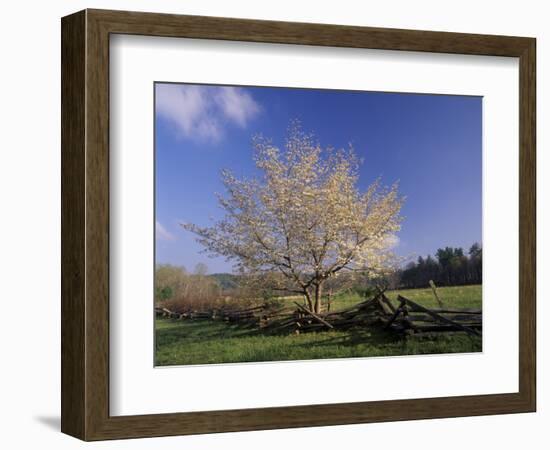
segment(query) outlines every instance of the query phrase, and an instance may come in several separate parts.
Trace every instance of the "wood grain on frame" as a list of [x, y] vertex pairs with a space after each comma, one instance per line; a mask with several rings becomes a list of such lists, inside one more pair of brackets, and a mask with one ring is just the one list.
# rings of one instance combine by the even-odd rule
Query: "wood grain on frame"
[[[62, 18], [62, 431], [84, 440], [112, 439], [329, 425], [522, 412], [534, 411], [536, 406], [535, 258], [536, 254], [535, 163], [536, 132], [535, 117], [535, 39], [529, 38], [265, 21], [115, 11], [87, 10]], [[520, 169], [520, 247], [519, 392], [502, 394], [250, 409], [132, 416], [109, 416], [109, 54], [109, 36], [113, 33], [307, 45], [520, 57], [520, 138], [519, 147]]]

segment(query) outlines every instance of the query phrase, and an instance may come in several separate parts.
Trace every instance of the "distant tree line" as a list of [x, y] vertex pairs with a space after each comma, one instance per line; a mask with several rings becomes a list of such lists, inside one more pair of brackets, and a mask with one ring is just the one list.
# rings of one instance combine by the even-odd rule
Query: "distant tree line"
[[[192, 271], [188, 272], [184, 267], [165, 264], [157, 264], [155, 276], [155, 302], [175, 310], [189, 308], [199, 309], [221, 305], [227, 302], [245, 304], [259, 300], [272, 301], [281, 296], [296, 295], [295, 291], [272, 290], [268, 287], [277, 283], [270, 279], [282, 276], [275, 272], [265, 273], [258, 276], [223, 273], [208, 274], [208, 266], [199, 262]], [[342, 292], [355, 292], [363, 296], [375, 286], [383, 286], [390, 289], [425, 288], [432, 279], [437, 286], [445, 286], [475, 284], [482, 284], [482, 247], [475, 242], [466, 253], [462, 248], [447, 247], [438, 249], [434, 256], [420, 257], [403, 268], [381, 277], [373, 277], [370, 273], [350, 275], [346, 272], [327, 280], [324, 295], [329, 297]]]
[[238, 301], [241, 305], [247, 305], [253, 300], [268, 296], [261, 287], [257, 287], [249, 280], [245, 280], [241, 276], [227, 273], [208, 274], [208, 267], [202, 263], [198, 263], [192, 271], [188, 271], [185, 267], [168, 264], [157, 264], [155, 271], [155, 305], [167, 307], [175, 311], [189, 308], [199, 310], [206, 308], [218, 307], [229, 301], [234, 302]]
[[156, 266], [155, 281], [155, 301], [159, 302], [177, 300], [184, 300], [190, 303], [197, 303], [208, 302], [213, 298], [220, 297], [222, 289], [216, 280], [207, 275], [208, 269], [205, 264], [200, 263], [195, 266], [194, 272], [190, 273], [183, 267], [174, 266], [167, 264], [161, 264]]
[[401, 288], [416, 288], [428, 286], [430, 280], [434, 281], [436, 285], [441, 286], [476, 284], [482, 284], [482, 248], [479, 243], [474, 243], [466, 255], [463, 248], [457, 248], [447, 247], [438, 249], [434, 257], [430, 255], [424, 258], [421, 256], [414, 262], [409, 263], [406, 267], [395, 274], [394, 283]]

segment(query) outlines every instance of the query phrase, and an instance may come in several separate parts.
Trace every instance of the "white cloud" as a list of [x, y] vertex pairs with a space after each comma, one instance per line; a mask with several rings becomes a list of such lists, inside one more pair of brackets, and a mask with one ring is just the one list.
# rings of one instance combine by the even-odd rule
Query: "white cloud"
[[219, 93], [215, 96], [215, 101], [221, 108], [226, 117], [230, 120], [235, 122], [241, 127], [246, 127], [248, 121], [258, 114], [260, 110], [259, 106], [248, 92], [238, 88], [232, 87], [217, 88]]
[[166, 240], [170, 241], [175, 239], [175, 236], [165, 229], [163, 225], [160, 222], [156, 221], [155, 232], [156, 239], [161, 240]]
[[224, 87], [174, 84], [156, 84], [156, 112], [161, 116], [170, 121], [175, 125], [178, 132], [185, 137], [201, 140], [219, 141], [223, 136], [225, 127], [231, 123], [244, 129], [250, 121], [260, 112], [260, 106], [247, 91], [236, 87]]

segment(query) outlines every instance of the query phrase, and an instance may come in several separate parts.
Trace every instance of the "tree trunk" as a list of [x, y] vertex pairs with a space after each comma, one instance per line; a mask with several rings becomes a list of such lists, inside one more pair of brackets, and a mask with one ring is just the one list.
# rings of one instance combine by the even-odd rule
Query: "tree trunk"
[[315, 296], [315, 300], [314, 307], [315, 307], [314, 311], [317, 315], [321, 312], [322, 294], [322, 284], [320, 283], [315, 286], [314, 294]]
[[306, 289], [304, 292], [304, 296], [307, 302], [307, 306], [310, 311], [313, 311], [313, 305], [310, 292]]

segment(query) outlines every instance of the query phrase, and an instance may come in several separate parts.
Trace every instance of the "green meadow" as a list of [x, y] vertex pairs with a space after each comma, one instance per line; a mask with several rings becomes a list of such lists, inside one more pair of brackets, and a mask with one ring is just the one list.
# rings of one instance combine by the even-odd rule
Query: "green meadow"
[[[156, 343], [155, 366], [274, 361], [389, 356], [473, 352], [480, 352], [482, 348], [481, 339], [463, 334], [453, 334], [427, 338], [400, 338], [393, 333], [374, 327], [370, 328], [360, 327], [342, 331], [324, 331], [300, 334], [268, 335], [257, 329], [215, 320], [186, 320], [156, 319]], [[438, 288], [438, 292], [446, 307], [451, 308], [482, 308], [482, 290], [481, 285]], [[402, 295], [426, 307], [437, 308], [437, 302], [430, 288], [393, 291], [385, 293], [397, 306], [397, 295]], [[360, 296], [355, 294], [344, 294], [334, 297], [331, 306], [331, 310], [343, 309], [361, 301]]]

